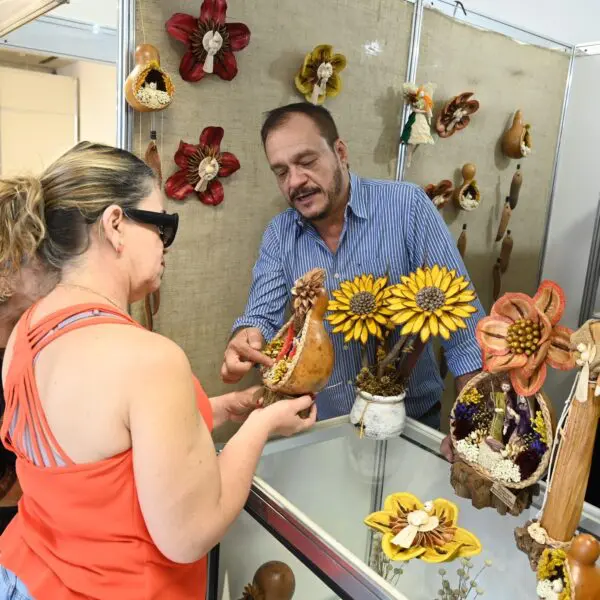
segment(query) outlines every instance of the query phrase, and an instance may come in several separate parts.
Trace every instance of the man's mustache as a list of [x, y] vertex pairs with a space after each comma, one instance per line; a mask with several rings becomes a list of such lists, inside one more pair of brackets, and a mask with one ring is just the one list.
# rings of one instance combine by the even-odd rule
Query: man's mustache
[[293, 191], [290, 195], [290, 199], [293, 203], [299, 196], [306, 195], [313, 193], [317, 193], [321, 191], [320, 188], [316, 187], [308, 188], [310, 187], [304, 187]]

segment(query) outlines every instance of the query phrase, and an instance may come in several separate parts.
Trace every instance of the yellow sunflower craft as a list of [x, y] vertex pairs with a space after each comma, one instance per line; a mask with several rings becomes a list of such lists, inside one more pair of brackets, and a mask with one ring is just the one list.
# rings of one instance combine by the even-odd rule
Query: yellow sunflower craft
[[478, 554], [483, 550], [480, 542], [470, 531], [457, 527], [458, 509], [456, 505], [446, 499], [437, 499], [431, 502], [421, 503], [419, 499], [409, 493], [396, 493], [387, 497], [384, 504], [384, 510], [370, 514], [364, 521], [367, 526], [383, 534], [382, 550], [391, 561], [408, 561], [415, 558], [431, 563], [440, 563], [463, 557], [467, 558]]
[[466, 328], [465, 320], [478, 310], [470, 304], [477, 297], [473, 290], [467, 289], [470, 283], [464, 276], [458, 277], [455, 271], [435, 265], [431, 267], [419, 268], [408, 276], [401, 276], [401, 283], [389, 287], [390, 294], [386, 299], [386, 305], [393, 312], [389, 320], [396, 325], [402, 325], [401, 335], [419, 335], [424, 344], [432, 336], [440, 336], [446, 340], [459, 328]]
[[295, 77], [295, 84], [298, 91], [304, 95], [306, 100], [314, 104], [322, 104], [327, 97], [336, 97], [342, 89], [342, 81], [339, 74], [347, 65], [345, 55], [333, 53], [332, 45], [319, 45], [311, 52], [306, 55], [302, 67]]
[[391, 294], [387, 286], [387, 277], [374, 278], [372, 274], [364, 275], [342, 282], [339, 289], [331, 292], [335, 299], [329, 302], [328, 309], [331, 313], [326, 318], [333, 327], [333, 333], [345, 333], [344, 342], [355, 340], [366, 344], [370, 335], [383, 340], [383, 328], [388, 324], [388, 318], [393, 312], [384, 304]]

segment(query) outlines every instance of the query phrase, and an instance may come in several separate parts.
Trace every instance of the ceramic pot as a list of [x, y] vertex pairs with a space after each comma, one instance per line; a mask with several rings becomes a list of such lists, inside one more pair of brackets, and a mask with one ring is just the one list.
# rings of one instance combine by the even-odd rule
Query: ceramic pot
[[350, 414], [351, 424], [358, 425], [362, 424], [364, 436], [371, 439], [382, 440], [397, 437], [403, 432], [405, 426], [406, 414], [404, 401], [406, 393], [396, 396], [376, 396], [357, 389], [355, 401]]

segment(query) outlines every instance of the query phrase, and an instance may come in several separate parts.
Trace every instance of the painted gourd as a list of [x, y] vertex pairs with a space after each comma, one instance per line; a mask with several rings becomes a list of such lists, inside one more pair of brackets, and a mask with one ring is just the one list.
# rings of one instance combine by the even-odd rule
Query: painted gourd
[[171, 78], [160, 66], [160, 56], [157, 48], [149, 44], [142, 44], [136, 48], [135, 59], [136, 65], [127, 78], [124, 87], [126, 100], [133, 109], [140, 112], [150, 112], [163, 110], [169, 106], [173, 100], [174, 88]]
[[504, 134], [502, 140], [502, 150], [505, 155], [510, 158], [517, 159], [525, 158], [531, 153], [532, 145], [531, 133], [529, 124], [523, 124], [522, 110], [517, 110], [513, 118], [513, 122], [511, 126]]

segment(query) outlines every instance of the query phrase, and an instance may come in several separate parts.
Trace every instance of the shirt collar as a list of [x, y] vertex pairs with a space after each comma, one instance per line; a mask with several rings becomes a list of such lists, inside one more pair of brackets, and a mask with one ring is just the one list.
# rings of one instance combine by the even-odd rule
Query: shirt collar
[[[362, 186], [360, 177], [351, 172], [350, 175], [350, 198], [346, 210], [346, 217], [349, 211], [354, 215], [362, 219], [368, 219], [368, 213], [364, 196], [361, 189]], [[295, 220], [300, 229], [305, 227], [306, 222], [298, 211], [293, 208]]]

